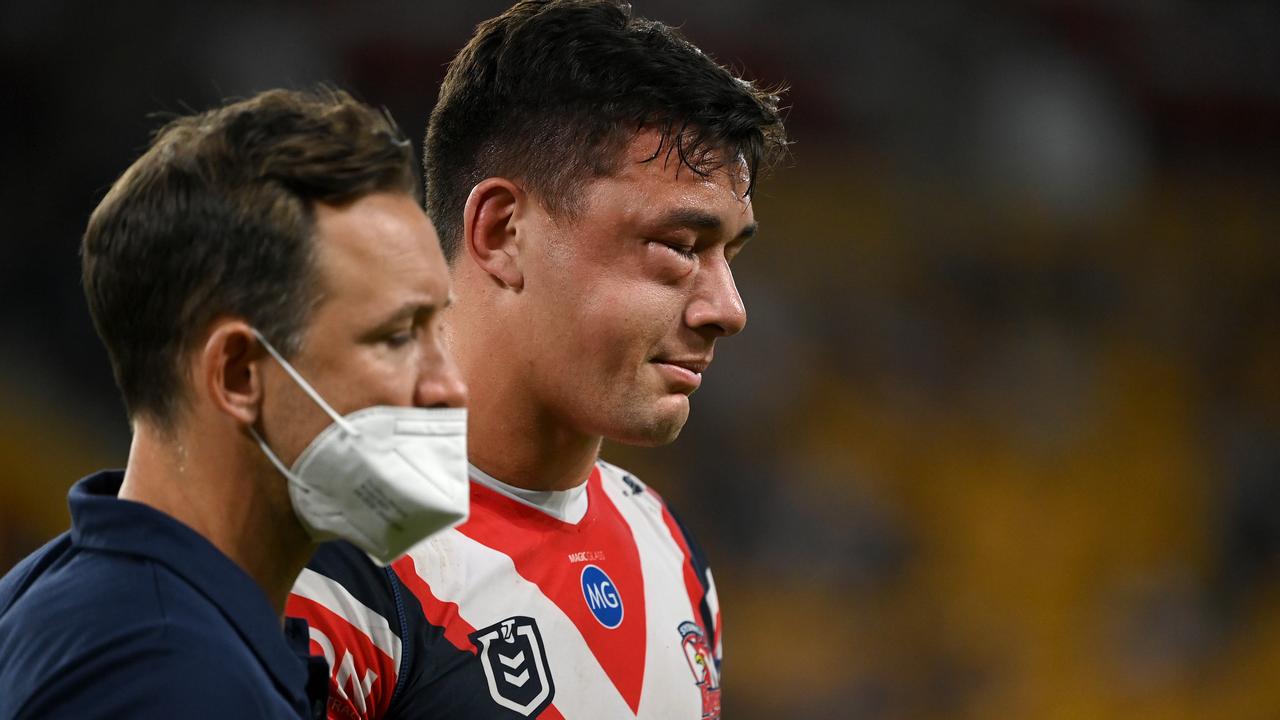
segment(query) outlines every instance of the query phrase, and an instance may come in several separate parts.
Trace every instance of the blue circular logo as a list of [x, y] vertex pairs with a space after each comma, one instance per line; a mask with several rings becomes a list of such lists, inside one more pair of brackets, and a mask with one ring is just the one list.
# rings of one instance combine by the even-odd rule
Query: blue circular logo
[[624, 610], [621, 597], [615, 585], [606, 573], [595, 565], [588, 565], [583, 568], [581, 576], [581, 584], [586, 604], [596, 619], [607, 629], [616, 629], [623, 620]]

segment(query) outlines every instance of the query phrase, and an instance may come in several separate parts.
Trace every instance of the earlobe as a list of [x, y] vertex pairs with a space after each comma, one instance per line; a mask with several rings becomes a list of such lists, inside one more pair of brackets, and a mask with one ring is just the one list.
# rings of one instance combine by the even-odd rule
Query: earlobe
[[251, 425], [258, 420], [262, 394], [262, 378], [259, 362], [264, 354], [249, 325], [239, 320], [216, 320], [197, 360], [197, 372], [213, 407], [244, 425]]
[[464, 244], [468, 256], [501, 286], [519, 291], [523, 288], [524, 278], [520, 255], [521, 239], [518, 230], [521, 206], [527, 201], [527, 195], [521, 188], [505, 178], [487, 178], [472, 189], [464, 208]]

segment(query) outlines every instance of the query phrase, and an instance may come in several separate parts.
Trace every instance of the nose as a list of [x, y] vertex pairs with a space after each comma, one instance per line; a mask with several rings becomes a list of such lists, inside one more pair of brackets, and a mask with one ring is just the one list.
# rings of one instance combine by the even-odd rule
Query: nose
[[421, 407], [465, 407], [468, 400], [468, 390], [459, 370], [450, 352], [437, 341], [428, 351], [428, 361], [423, 363], [415, 389], [415, 405]]
[[685, 311], [685, 323], [695, 330], [709, 331], [716, 337], [738, 334], [746, 325], [746, 309], [737, 288], [727, 259], [722, 256], [700, 268], [693, 296]]

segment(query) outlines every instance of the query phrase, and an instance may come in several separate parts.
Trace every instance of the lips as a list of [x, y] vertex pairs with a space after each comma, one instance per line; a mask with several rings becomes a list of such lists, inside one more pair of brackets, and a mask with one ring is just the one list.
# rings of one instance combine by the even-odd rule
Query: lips
[[661, 357], [654, 360], [654, 362], [671, 365], [685, 369], [693, 373], [701, 374], [710, 366], [711, 359], [708, 357], [674, 358], [667, 358]]
[[691, 394], [700, 386], [703, 372], [707, 369], [711, 360], [709, 356], [684, 356], [680, 357], [658, 357], [651, 361], [659, 370], [661, 375], [666, 378], [670, 389], [685, 395]]

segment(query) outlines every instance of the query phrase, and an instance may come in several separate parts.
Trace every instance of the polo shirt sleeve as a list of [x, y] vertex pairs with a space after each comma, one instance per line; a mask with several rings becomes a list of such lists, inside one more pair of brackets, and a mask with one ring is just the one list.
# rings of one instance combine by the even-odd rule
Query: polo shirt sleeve
[[252, 676], [253, 668], [241, 663], [229, 663], [199, 656], [173, 638], [165, 638], [153, 643], [121, 645], [69, 666], [57, 678], [50, 678], [18, 713], [17, 718], [75, 718], [79, 719], [114, 718], [221, 720], [244, 717], [263, 718], [278, 717], [281, 709], [267, 706], [261, 691], [261, 680]]

